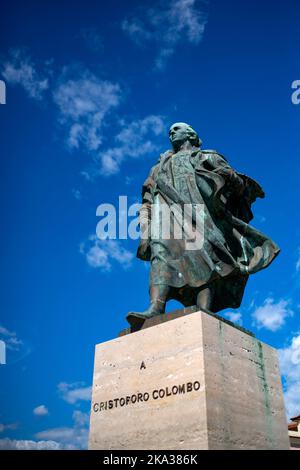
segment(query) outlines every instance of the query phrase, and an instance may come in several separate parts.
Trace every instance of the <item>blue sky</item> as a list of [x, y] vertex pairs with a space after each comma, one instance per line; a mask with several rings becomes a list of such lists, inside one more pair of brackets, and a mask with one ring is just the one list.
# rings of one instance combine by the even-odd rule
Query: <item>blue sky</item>
[[[6, 84], [6, 105], [0, 105], [1, 139], [0, 205], [2, 214], [0, 292], [0, 338], [7, 343], [7, 365], [0, 365], [0, 448], [85, 448], [93, 364], [94, 344], [114, 338], [125, 325], [125, 316], [129, 310], [146, 308], [148, 298], [148, 267], [134, 256], [138, 242], [131, 240], [100, 242], [93, 238], [97, 224], [96, 209], [100, 203], [118, 204], [119, 195], [127, 195], [130, 204], [139, 201], [142, 182], [161, 152], [169, 148], [167, 129], [174, 121], [187, 121], [199, 132], [204, 148], [216, 149], [227, 157], [234, 168], [258, 180], [265, 190], [266, 199], [255, 202], [253, 225], [273, 238], [283, 251], [268, 269], [250, 277], [241, 309], [223, 313], [254, 332], [260, 340], [280, 349], [288, 415], [300, 413], [300, 327], [299, 323], [300, 237], [298, 197], [300, 161], [299, 142], [300, 105], [292, 104], [292, 81], [300, 80], [299, 51], [299, 2], [216, 0], [207, 1], [181, 0], [114, 2], [109, 4], [94, 1], [24, 2], [13, 0], [1, 8], [0, 77]], [[171, 302], [168, 311], [179, 305]]]

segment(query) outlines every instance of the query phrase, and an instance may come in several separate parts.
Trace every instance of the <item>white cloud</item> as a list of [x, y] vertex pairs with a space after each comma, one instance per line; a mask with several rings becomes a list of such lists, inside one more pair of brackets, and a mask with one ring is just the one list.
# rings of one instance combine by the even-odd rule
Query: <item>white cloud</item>
[[[38, 439], [45, 439], [46, 443], [48, 438], [50, 442], [56, 442], [60, 449], [75, 449], [86, 449], [88, 441], [88, 429], [75, 427], [75, 428], [62, 427], [60, 428], [54, 428], [39, 432], [34, 436]], [[54, 441], [55, 438], [58, 441]]]
[[0, 423], [0, 433], [4, 433], [2, 432], [9, 430], [13, 430], [17, 429], [18, 425], [18, 423], [14, 423], [6, 424]]
[[40, 405], [33, 409], [33, 414], [37, 416], [45, 416], [49, 414], [49, 412], [46, 406], [44, 405]]
[[9, 330], [3, 326], [0, 325], [0, 339], [4, 341], [6, 345], [7, 349], [9, 349], [13, 351], [19, 351], [23, 344], [22, 340], [18, 339], [16, 333]]
[[37, 439], [54, 441], [59, 443], [63, 448], [76, 449], [87, 449], [88, 435], [89, 415], [80, 411], [81, 410], [75, 410], [73, 413], [73, 420], [74, 424], [73, 427], [61, 427], [48, 429], [37, 433], [35, 436]]
[[100, 166], [100, 173], [107, 176], [119, 172], [121, 162], [126, 158], [138, 158], [154, 152], [158, 151], [158, 144], [157, 139], [165, 132], [165, 128], [163, 118], [157, 115], [149, 115], [142, 119], [133, 121], [127, 124], [124, 121], [121, 123], [122, 127], [121, 131], [115, 136], [115, 146], [107, 149], [107, 150], [99, 154]]
[[234, 323], [236, 323], [240, 325], [242, 324], [242, 314], [239, 312], [226, 312], [226, 314], [225, 314], [230, 321]]
[[267, 298], [264, 302], [262, 306], [258, 307], [253, 313], [252, 316], [254, 320], [254, 325], [258, 328], [265, 328], [269, 330], [274, 332], [278, 330], [285, 324], [286, 318], [293, 316], [293, 313], [288, 307], [289, 302], [285, 300], [280, 300], [279, 302], [275, 303], [273, 298]]
[[156, 67], [159, 69], [163, 68], [168, 58], [174, 54], [177, 44], [184, 41], [193, 44], [198, 44], [202, 39], [207, 21], [207, 13], [205, 7], [205, 2], [200, 2], [196, 0], [160, 0], [153, 8], [153, 1], [148, 9], [143, 6], [139, 15], [123, 20], [122, 27], [123, 31], [127, 33], [132, 40], [139, 45], [147, 43], [153, 47], [154, 44], [160, 49], [156, 60]]
[[73, 428], [69, 427], [59, 427], [55, 428], [52, 428], [36, 433], [35, 437], [38, 439], [63, 441], [64, 442], [70, 441], [73, 438], [74, 432]]
[[44, 441], [22, 440], [18, 440], [6, 438], [4, 439], [0, 439], [0, 450], [61, 450], [66, 448], [59, 443], [54, 441]]
[[[76, 149], [80, 148], [92, 153], [98, 150], [103, 141], [103, 131], [104, 121], [111, 110], [119, 105], [121, 96], [119, 85], [108, 81], [99, 79], [88, 71], [76, 71], [76, 78], [68, 78], [72, 71], [66, 68], [60, 83], [54, 92], [53, 98], [59, 110], [59, 122], [66, 127], [68, 136], [67, 142], [70, 149]], [[80, 78], [77, 77], [80, 73]]]
[[24, 51], [20, 50], [13, 50], [10, 54], [10, 59], [3, 64], [2, 74], [5, 80], [10, 84], [22, 86], [29, 96], [30, 97], [37, 100], [41, 100], [45, 91], [47, 90], [49, 86], [48, 79], [42, 76], [37, 72], [35, 64], [31, 61], [30, 57], [26, 55]]
[[130, 267], [135, 255], [128, 250], [121, 246], [121, 242], [116, 240], [101, 240], [92, 235], [87, 242], [80, 245], [80, 251], [86, 258], [87, 263], [94, 268], [98, 268], [102, 271], [110, 271], [112, 268], [112, 261], [115, 261], [125, 269]]
[[0, 334], [7, 337], [15, 336], [16, 334], [17, 333], [13, 332], [10, 331], [6, 328], [0, 325]]
[[288, 347], [280, 349], [279, 352], [281, 370], [284, 380], [284, 389], [285, 403], [288, 419], [300, 413], [300, 334], [298, 334], [293, 337]]
[[58, 390], [63, 400], [64, 400], [70, 404], [74, 404], [80, 401], [91, 401], [91, 386], [85, 386], [84, 382], [69, 383], [61, 382], [58, 386]]

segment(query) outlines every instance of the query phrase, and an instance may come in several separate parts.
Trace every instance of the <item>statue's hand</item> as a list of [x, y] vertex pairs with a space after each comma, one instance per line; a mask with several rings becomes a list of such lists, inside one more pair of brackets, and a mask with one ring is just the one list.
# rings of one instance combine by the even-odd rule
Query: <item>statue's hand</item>
[[149, 261], [150, 259], [150, 251], [149, 240], [147, 239], [140, 239], [140, 241], [137, 252], [137, 257], [145, 261]]

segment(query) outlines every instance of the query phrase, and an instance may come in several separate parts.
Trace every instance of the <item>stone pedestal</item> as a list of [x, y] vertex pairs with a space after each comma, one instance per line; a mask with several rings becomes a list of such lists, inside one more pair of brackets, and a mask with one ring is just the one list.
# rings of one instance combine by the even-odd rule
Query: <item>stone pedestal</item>
[[217, 317], [198, 311], [168, 320], [170, 316], [161, 316], [154, 326], [96, 345], [89, 445], [89, 449], [146, 449], [171, 450], [230, 449], [288, 449], [289, 445], [279, 369], [276, 350], [262, 343], [249, 333]]

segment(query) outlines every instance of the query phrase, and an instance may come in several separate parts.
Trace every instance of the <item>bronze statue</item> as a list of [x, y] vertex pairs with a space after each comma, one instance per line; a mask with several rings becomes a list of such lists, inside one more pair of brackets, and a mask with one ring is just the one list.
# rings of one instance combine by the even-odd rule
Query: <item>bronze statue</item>
[[[150, 283], [150, 306], [145, 312], [130, 312], [126, 317], [132, 327], [139, 328], [145, 320], [165, 312], [166, 301], [176, 299], [186, 306], [196, 305], [201, 310], [215, 313], [226, 308], [238, 308], [241, 303], [244, 291], [249, 275], [267, 267], [279, 253], [279, 248], [272, 240], [248, 224], [253, 217], [251, 206], [257, 197], [264, 198], [264, 192], [257, 182], [233, 169], [222, 155], [213, 150], [201, 150], [201, 141], [190, 125], [183, 123], [175, 123], [170, 127], [169, 135], [173, 149], [161, 154], [157, 164], [153, 166], [142, 188], [142, 206], [140, 212], [140, 223], [142, 234], [137, 253], [138, 258], [151, 262]], [[159, 217], [151, 218], [153, 207], [172, 207], [173, 203], [179, 206], [189, 205], [196, 210], [191, 210], [181, 238], [176, 238], [174, 224], [177, 215], [171, 212], [172, 222], [169, 237], [162, 237], [160, 229], [155, 239], [151, 235], [153, 227], [158, 230], [163, 218]], [[203, 242], [199, 248], [187, 250], [186, 243], [192, 228], [197, 234], [197, 211], [199, 207], [203, 208], [201, 217]]]

